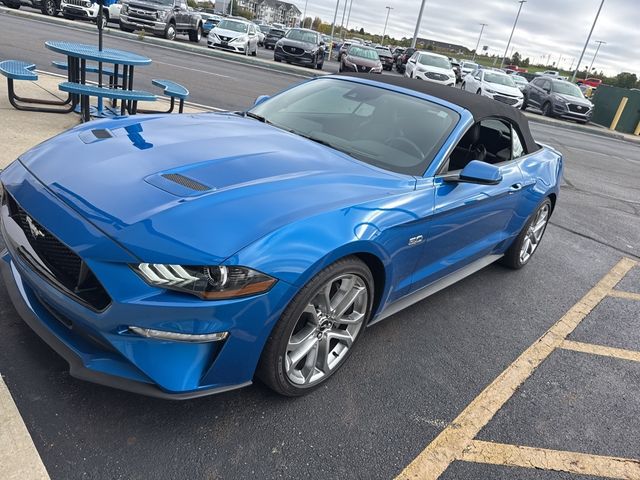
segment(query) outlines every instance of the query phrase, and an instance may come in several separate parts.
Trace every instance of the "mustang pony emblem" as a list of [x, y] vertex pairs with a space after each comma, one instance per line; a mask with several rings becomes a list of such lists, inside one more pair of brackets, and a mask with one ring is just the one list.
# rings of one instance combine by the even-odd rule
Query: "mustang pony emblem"
[[26, 221], [29, 227], [30, 232], [32, 237], [36, 239], [39, 237], [45, 237], [45, 233], [40, 230], [36, 225], [34, 221], [28, 216], [26, 216]]

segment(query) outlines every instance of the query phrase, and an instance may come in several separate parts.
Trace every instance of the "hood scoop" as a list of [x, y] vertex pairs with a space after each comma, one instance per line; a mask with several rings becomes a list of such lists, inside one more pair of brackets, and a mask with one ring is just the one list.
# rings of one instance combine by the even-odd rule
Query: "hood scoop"
[[194, 179], [179, 173], [163, 173], [150, 176], [144, 179], [148, 183], [167, 192], [180, 197], [191, 197], [198, 196], [211, 191], [215, 190], [215, 188], [210, 187]]

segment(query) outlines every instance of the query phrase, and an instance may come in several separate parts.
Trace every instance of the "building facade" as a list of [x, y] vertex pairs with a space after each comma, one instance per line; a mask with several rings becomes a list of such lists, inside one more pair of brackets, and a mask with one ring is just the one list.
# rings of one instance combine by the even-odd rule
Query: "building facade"
[[295, 26], [300, 22], [301, 12], [296, 5], [279, 0], [236, 0], [238, 7], [244, 8], [254, 13], [255, 20], [262, 20], [269, 24], [274, 23], [280, 23], [291, 27]]

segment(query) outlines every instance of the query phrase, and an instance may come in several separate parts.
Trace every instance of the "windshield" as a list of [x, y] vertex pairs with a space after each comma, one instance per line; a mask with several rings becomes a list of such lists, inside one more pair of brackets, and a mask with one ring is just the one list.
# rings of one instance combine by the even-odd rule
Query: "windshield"
[[502, 85], [512, 87], [516, 86], [512, 78], [504, 74], [501, 74], [489, 71], [485, 71], [484, 76], [484, 81], [489, 83]]
[[584, 98], [584, 97], [581, 91], [577, 86], [567, 82], [553, 81], [553, 91], [556, 93], [580, 98]]
[[275, 29], [270, 29], [269, 31], [269, 35], [273, 36], [280, 37], [284, 36], [285, 32], [283, 30]]
[[479, 65], [475, 63], [469, 62], [463, 62], [462, 64], [462, 68], [476, 70], [479, 68]]
[[528, 82], [524, 77], [518, 76], [511, 76], [512, 80], [517, 84], [527, 84]]
[[376, 49], [379, 54], [380, 55], [387, 56], [391, 56], [391, 52], [388, 48], [384, 47], [378, 47]]
[[317, 34], [313, 32], [295, 29], [287, 31], [285, 38], [302, 42], [315, 44], [318, 43], [318, 39]]
[[248, 25], [245, 23], [231, 20], [223, 19], [217, 26], [216, 28], [229, 30], [242, 33], [246, 33], [248, 30]]
[[371, 60], [379, 60], [379, 56], [377, 51], [373, 49], [357, 46], [355, 45], [350, 48], [347, 55]]
[[261, 31], [262, 32], [266, 34], [267, 33], [270, 31], [270, 27], [267, 25], [260, 25], [259, 27]]
[[423, 54], [419, 56], [418, 62], [423, 65], [435, 67], [445, 69], [452, 69], [450, 62], [446, 58], [427, 54]]
[[332, 78], [322, 78], [307, 82], [292, 88], [256, 106], [249, 111], [249, 116], [279, 128], [328, 146], [369, 164], [395, 172], [411, 175], [423, 175], [461, 117], [452, 110], [426, 100], [370, 85]]

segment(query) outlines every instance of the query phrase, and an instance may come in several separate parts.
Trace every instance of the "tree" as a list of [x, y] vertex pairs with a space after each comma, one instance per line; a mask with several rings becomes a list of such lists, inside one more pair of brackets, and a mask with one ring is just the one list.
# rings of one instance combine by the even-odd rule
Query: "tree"
[[194, 9], [198, 8], [198, 4], [197, 4], [196, 0], [187, 0], [187, 2], [188, 6], [194, 8]]
[[528, 57], [521, 61], [523, 67], [529, 67], [530, 65], [530, 58]]
[[511, 59], [512, 66], [513, 65], [519, 66], [521, 62], [521, 55], [516, 51], [513, 55]]
[[622, 72], [615, 77], [614, 81], [616, 86], [623, 88], [635, 88], [638, 83], [638, 79], [636, 74], [628, 72]]
[[233, 15], [243, 17], [249, 20], [253, 20], [254, 16], [254, 13], [250, 10], [246, 8], [239, 7], [238, 8], [234, 2]]
[[304, 28], [311, 28], [313, 25], [313, 18], [311, 17], [305, 17], [302, 22], [301, 27]]
[[365, 35], [365, 31], [363, 27], [361, 27], [359, 31], [360, 36], [361, 35]]
[[319, 32], [323, 23], [321, 18], [319, 17], [315, 17], [313, 20], [311, 28]]

